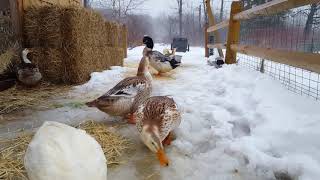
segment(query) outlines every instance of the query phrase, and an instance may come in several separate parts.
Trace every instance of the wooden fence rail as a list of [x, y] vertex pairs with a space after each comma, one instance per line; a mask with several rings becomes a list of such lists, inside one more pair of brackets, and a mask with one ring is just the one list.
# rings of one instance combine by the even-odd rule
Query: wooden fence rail
[[225, 60], [227, 64], [231, 64], [236, 63], [236, 58], [237, 52], [242, 53], [248, 55], [270, 60], [276, 62], [289, 65], [295, 67], [302, 68], [313, 72], [320, 73], [320, 54], [312, 53], [305, 53], [301, 52], [289, 51], [282, 50], [269, 48], [263, 48], [245, 45], [239, 45], [240, 29], [240, 24], [241, 20], [250, 19], [259, 16], [267, 16], [288, 10], [302, 6], [315, 3], [319, 3], [320, 0], [274, 0], [244, 11], [240, 10], [242, 6], [240, 1], [236, 1], [232, 2], [230, 16], [229, 20], [223, 21], [213, 26], [207, 28], [207, 32], [213, 32], [223, 28], [228, 27], [228, 35], [226, 44], [219, 43], [215, 44], [210, 44], [206, 43], [205, 49], [210, 48], [219, 48], [221, 49], [226, 48], [226, 56]]

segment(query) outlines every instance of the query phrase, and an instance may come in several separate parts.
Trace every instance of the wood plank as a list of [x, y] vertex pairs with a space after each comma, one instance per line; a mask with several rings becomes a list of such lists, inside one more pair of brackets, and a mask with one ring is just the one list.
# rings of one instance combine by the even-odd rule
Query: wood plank
[[236, 20], [243, 20], [248, 19], [259, 16], [263, 16], [275, 14], [287, 10], [306, 5], [320, 2], [320, 0], [274, 0], [269, 2], [268, 2], [258, 6], [252, 8], [241, 12], [236, 14], [233, 18]]
[[226, 49], [226, 43], [217, 43], [215, 44], [209, 44], [208, 43], [207, 48], [211, 48], [214, 49], [215, 48]]
[[308, 53], [291, 51], [283, 50], [268, 48], [262, 48], [254, 46], [233, 44], [232, 46], [231, 44], [231, 49], [240, 53], [252, 56], [258, 57], [264, 59], [269, 60], [280, 63], [289, 65], [295, 67], [305, 69], [313, 72], [320, 73], [320, 54], [312, 53]]
[[215, 25], [208, 28], [207, 31], [208, 32], [213, 32], [222, 28], [228, 27], [229, 25], [229, 20], [224, 20], [226, 21], [223, 21]]
[[[210, 0], [205, 0], [207, 12], [209, 19], [209, 26], [213, 26], [215, 25], [215, 21], [214, 14], [211, 8]], [[218, 31], [215, 31], [213, 32], [215, 37], [216, 43], [221, 43], [221, 40], [220, 35]], [[218, 49], [219, 56], [223, 58], [224, 57], [222, 49]]]
[[228, 36], [226, 50], [226, 55], [225, 62], [228, 64], [232, 64], [236, 63], [236, 54], [237, 52], [231, 49], [231, 44], [237, 44], [239, 43], [240, 31], [240, 21], [236, 20], [234, 20], [233, 16], [238, 13], [241, 12], [242, 8], [242, 3], [239, 1], [234, 1], [233, 3], [232, 1], [231, 8], [230, 16], [229, 27]]
[[10, 6], [9, 1], [10, 0], [0, 0], [0, 11], [7, 10], [8, 10]]
[[207, 33], [208, 24], [205, 24], [204, 29], [204, 33], [205, 37], [204, 38], [205, 42], [204, 40], [205, 46], [204, 45], [205, 51], [205, 57], [209, 57], [209, 50], [207, 46], [208, 44], [208, 40], [209, 42], [208, 37], [208, 31]]
[[10, 0], [10, 9], [12, 25], [14, 30], [16, 40], [18, 41], [20, 47], [23, 47], [23, 12], [23, 0]]

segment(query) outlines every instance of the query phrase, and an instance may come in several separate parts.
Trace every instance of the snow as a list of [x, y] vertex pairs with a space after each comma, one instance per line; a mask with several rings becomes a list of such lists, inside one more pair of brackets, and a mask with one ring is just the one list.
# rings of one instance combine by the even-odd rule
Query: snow
[[[236, 65], [225, 65], [219, 69], [207, 65], [207, 61], [204, 57], [204, 49], [199, 47], [191, 47], [190, 52], [177, 54], [183, 56], [181, 66], [161, 78], [154, 78], [153, 85], [153, 95], [169, 95], [174, 98], [182, 112], [182, 123], [175, 133], [177, 137], [171, 146], [166, 148], [167, 155], [170, 161], [170, 166], [166, 168], [161, 168], [156, 158], [141, 142], [134, 126], [129, 125], [119, 132], [133, 140], [136, 148], [136, 153], [128, 163], [114, 169], [108, 170], [108, 179], [145, 179], [146, 177], [175, 180], [185, 179], [236, 180], [263, 180], [282, 179], [278, 177], [287, 173], [292, 179], [307, 180], [314, 180], [320, 178], [320, 141], [316, 138], [320, 137], [320, 102], [310, 98], [296, 94], [288, 90], [278, 81], [267, 75]], [[125, 60], [125, 67], [114, 67], [106, 71], [93, 73], [90, 81], [83, 85], [75, 87], [70, 94], [74, 97], [80, 97], [87, 100], [95, 98], [106, 92], [124, 77], [135, 75], [139, 60], [141, 59], [143, 47], [137, 47], [128, 51], [128, 56]], [[53, 118], [63, 121], [63, 116], [67, 116], [69, 122], [80, 121], [90, 116], [101, 121], [109, 121], [109, 116], [92, 108], [84, 108], [80, 110], [63, 109], [48, 112], [38, 115], [38, 119]], [[164, 45], [156, 44], [155, 48], [161, 52], [165, 48], [170, 48]], [[28, 121], [32, 118], [27, 116]]]
[[[315, 138], [320, 137], [320, 104], [312, 99], [300, 96], [289, 91], [277, 81], [266, 75], [235, 65], [226, 65], [219, 69], [206, 65], [202, 47], [194, 47], [187, 53], [178, 53], [183, 56], [182, 61], [183, 65], [169, 74], [167, 78], [153, 81], [154, 90], [153, 95], [170, 95], [175, 99], [183, 113], [182, 122], [176, 133], [177, 137], [172, 146], [167, 148], [168, 155], [171, 161], [170, 167], [160, 171], [163, 179], [265, 179], [276, 179], [281, 174], [287, 174], [294, 179], [308, 180], [317, 179], [320, 175], [320, 142]], [[92, 80], [85, 87], [100, 86], [100, 83], [110, 83], [102, 80], [122, 74], [130, 68], [114, 68], [113, 70], [100, 73], [94, 73]], [[138, 63], [141, 57], [142, 46], [129, 51], [126, 63]], [[165, 46], [158, 45], [154, 48], [161, 52]], [[131, 71], [136, 70], [131, 67]]]

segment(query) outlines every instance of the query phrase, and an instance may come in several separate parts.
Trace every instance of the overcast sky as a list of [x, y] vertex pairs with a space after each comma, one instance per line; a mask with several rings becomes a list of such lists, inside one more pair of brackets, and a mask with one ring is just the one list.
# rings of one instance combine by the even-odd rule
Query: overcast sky
[[[177, 3], [176, 0], [147, 0], [147, 2], [140, 8], [144, 9], [141, 11], [146, 14], [148, 14], [155, 17], [156, 16], [163, 14], [166, 14], [174, 12], [176, 10], [173, 8], [177, 7]], [[182, 0], [186, 3], [190, 5], [193, 4], [193, 6], [199, 6], [200, 2], [202, 2], [202, 0]]]
[[[177, 13], [177, 0], [146, 0], [146, 2], [137, 10], [132, 13], [144, 14], [148, 14], [154, 17], [161, 15], [165, 15], [173, 13]], [[203, 3], [203, 0], [183, 0], [183, 11], [184, 11], [192, 9], [196, 10], [196, 8], [200, 6], [199, 5]], [[214, 9], [218, 7], [220, 8], [220, 4], [221, 0], [211, 0]], [[93, 2], [97, 2], [102, 1], [100, 0], [92, 0]], [[109, 0], [101, 0], [103, 1], [107, 1]]]

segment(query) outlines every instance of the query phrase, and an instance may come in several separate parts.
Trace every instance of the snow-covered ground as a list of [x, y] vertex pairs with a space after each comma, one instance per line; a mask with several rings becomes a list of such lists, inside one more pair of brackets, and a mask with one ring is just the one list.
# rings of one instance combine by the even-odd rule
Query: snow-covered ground
[[[154, 80], [154, 95], [171, 95], [179, 105], [183, 113], [183, 121], [176, 133], [177, 137], [172, 146], [166, 149], [172, 165], [168, 168], [162, 168], [160, 174], [163, 179], [215, 179], [219, 180], [230, 179], [281, 179], [282, 174], [288, 174], [294, 179], [308, 180], [320, 178], [320, 143], [317, 139], [320, 135], [320, 103], [308, 98], [297, 95], [287, 90], [277, 81], [270, 78], [269, 76], [234, 65], [226, 65], [220, 70], [206, 64], [202, 48], [194, 47], [187, 53], [183, 53], [183, 65], [172, 72], [166, 78]], [[129, 71], [134, 73], [136, 69], [129, 65], [137, 64], [141, 58], [142, 46], [129, 51], [126, 61], [130, 68], [116, 68], [111, 71], [95, 74], [91, 82], [78, 88], [78, 92], [84, 89], [89, 92], [100, 87], [103, 82], [107, 84], [109, 79], [118, 75]], [[160, 51], [165, 47], [159, 45], [154, 48]]]
[[[167, 147], [166, 151], [170, 161], [170, 166], [166, 168], [161, 168], [155, 157], [140, 141], [134, 126], [129, 125], [119, 132], [131, 138], [135, 144], [137, 151], [129, 162], [108, 172], [108, 179], [112, 180], [133, 179], [149, 179], [184, 180], [192, 179], [207, 180], [262, 180], [283, 179], [286, 173], [293, 179], [306, 180], [316, 180], [320, 175], [320, 141], [316, 138], [320, 138], [320, 103], [310, 98], [301, 96], [289, 91], [277, 81], [266, 75], [235, 65], [226, 65], [222, 68], [216, 69], [212, 66], [208, 66], [204, 56], [204, 50], [199, 47], [191, 47], [190, 52], [182, 53], [182, 65], [162, 78], [155, 78], [153, 82], [154, 90], [153, 95], [171, 95], [178, 104], [183, 114], [181, 124], [176, 133], [176, 139], [171, 146]], [[104, 93], [124, 77], [135, 75], [137, 65], [141, 57], [143, 47], [138, 47], [128, 51], [128, 57], [125, 61], [125, 67], [114, 67], [108, 71], [93, 73], [90, 81], [86, 84], [77, 87], [69, 94], [73, 97], [82, 97], [82, 99], [92, 99]], [[37, 117], [43, 121], [47, 118], [70, 122], [80, 121], [88, 117], [105, 121], [110, 121], [107, 115], [95, 109], [85, 107], [80, 110], [64, 109], [50, 111], [39, 115], [26, 116], [26, 120]], [[158, 45], [154, 48], [160, 51], [166, 47]]]

